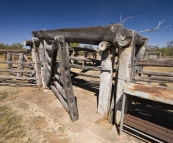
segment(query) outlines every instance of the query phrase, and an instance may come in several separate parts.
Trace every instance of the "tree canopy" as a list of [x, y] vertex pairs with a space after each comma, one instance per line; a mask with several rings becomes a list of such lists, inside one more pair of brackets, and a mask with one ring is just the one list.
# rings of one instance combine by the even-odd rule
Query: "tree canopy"
[[6, 44], [2, 43], [0, 43], [0, 49], [10, 50], [8, 49], [12, 50], [10, 49], [19, 50], [25, 49], [23, 45], [19, 43], [14, 43], [11, 45]]

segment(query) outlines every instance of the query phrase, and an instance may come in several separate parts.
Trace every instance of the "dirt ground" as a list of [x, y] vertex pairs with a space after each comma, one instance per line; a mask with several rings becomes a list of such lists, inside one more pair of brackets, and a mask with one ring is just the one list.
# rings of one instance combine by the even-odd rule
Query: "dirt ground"
[[111, 125], [105, 121], [100, 121], [100, 116], [97, 112], [97, 104], [98, 88], [94, 87], [95, 88], [91, 87], [81, 79], [78, 79], [81, 84], [76, 85], [73, 81], [73, 87], [74, 93], [77, 98], [77, 102], [79, 117], [79, 121], [71, 122], [68, 114], [51, 90], [45, 89], [40, 90], [36, 87], [14, 87], [0, 86], [0, 132], [0, 143], [116, 143], [114, 142], [123, 143], [137, 143], [144, 142], [125, 133], [120, 137], [117, 132], [116, 127]]

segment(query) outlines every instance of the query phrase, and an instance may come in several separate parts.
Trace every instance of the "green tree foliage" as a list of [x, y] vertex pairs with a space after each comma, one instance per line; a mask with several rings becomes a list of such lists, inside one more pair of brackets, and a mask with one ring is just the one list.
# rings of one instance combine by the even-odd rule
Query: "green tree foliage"
[[173, 54], [173, 40], [169, 42], [168, 41], [167, 47], [165, 47], [159, 48], [158, 46], [148, 45], [146, 49], [146, 52], [161, 52], [162, 54], [162, 56], [172, 56]]
[[78, 43], [70, 43], [70, 47], [80, 47], [80, 44]]
[[0, 49], [9, 50], [20, 50], [25, 49], [23, 45], [19, 43], [14, 43], [11, 45], [6, 44], [2, 43], [0, 43]]

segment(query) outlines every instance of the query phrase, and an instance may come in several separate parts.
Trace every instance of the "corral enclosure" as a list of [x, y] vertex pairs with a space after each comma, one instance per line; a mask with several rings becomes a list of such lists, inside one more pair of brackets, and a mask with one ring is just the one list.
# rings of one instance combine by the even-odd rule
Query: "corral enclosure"
[[[12, 76], [4, 78], [7, 81], [13, 78], [19, 80], [27, 80], [31, 81], [30, 85], [36, 85], [40, 88], [46, 88], [51, 89], [58, 98], [66, 110], [69, 114], [71, 121], [76, 121], [79, 117], [77, 103], [72, 84], [84, 88], [84, 86], [80, 86], [81, 83], [92, 88], [86, 88], [97, 92], [97, 111], [101, 116], [101, 120], [107, 120], [117, 126], [121, 134], [124, 125], [124, 130], [129, 132], [133, 131], [150, 138], [158, 142], [161, 141], [172, 142], [173, 128], [172, 124], [173, 118], [172, 107], [173, 101], [173, 92], [172, 88], [173, 76], [173, 65], [171, 59], [144, 59], [145, 50], [147, 42], [147, 38], [141, 36], [134, 31], [123, 28], [122, 24], [114, 24], [103, 27], [101, 26], [91, 27], [75, 28], [59, 29], [55, 30], [33, 31], [32, 34], [32, 40], [25, 40], [24, 42], [25, 46], [30, 46], [32, 57], [32, 61], [24, 61], [22, 60], [24, 56], [22, 53], [17, 54], [19, 61], [12, 63], [18, 65], [16, 70], [11, 66], [13, 58], [8, 58], [11, 55], [17, 55], [12, 53], [7, 53], [8, 64], [8, 71]], [[77, 47], [69, 47], [69, 42], [74, 42], [88, 44], [94, 44], [99, 46], [99, 51], [95, 50]], [[77, 51], [83, 51], [83, 57], [75, 55]], [[34, 74], [30, 74], [26, 79], [25, 70], [30, 70], [27, 72], [32, 73], [34, 70]], [[31, 67], [26, 67], [27, 69], [23, 69], [25, 64], [27, 65], [31, 64]], [[99, 53], [101, 53], [101, 58], [99, 57]], [[166, 133], [168, 129], [170, 133]]]

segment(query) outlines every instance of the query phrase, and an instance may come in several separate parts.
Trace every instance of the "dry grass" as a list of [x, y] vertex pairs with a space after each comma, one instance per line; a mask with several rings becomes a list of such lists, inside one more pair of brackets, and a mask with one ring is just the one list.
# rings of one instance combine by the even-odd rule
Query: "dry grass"
[[[17, 113], [12, 110], [14, 109], [4, 106], [0, 106], [0, 142], [2, 143], [11, 142], [9, 143], [16, 142], [21, 142], [21, 140], [25, 134], [25, 131], [23, 126], [22, 125], [22, 119], [21, 117], [17, 115]], [[6, 91], [2, 91], [4, 92], [0, 92], [0, 103], [11, 94]], [[15, 91], [14, 93], [16, 93]]]

